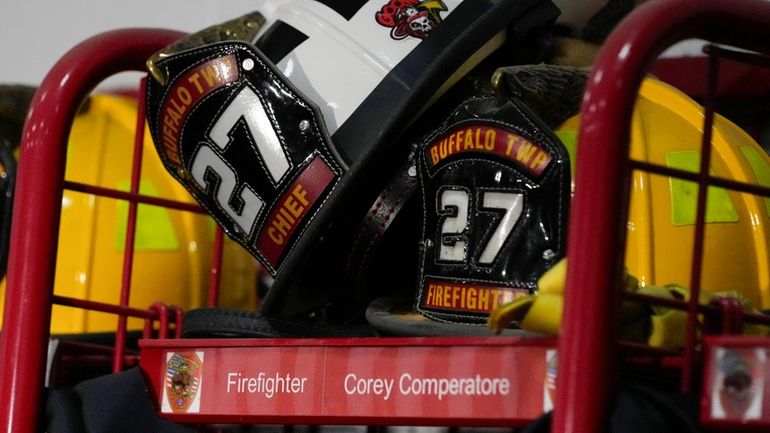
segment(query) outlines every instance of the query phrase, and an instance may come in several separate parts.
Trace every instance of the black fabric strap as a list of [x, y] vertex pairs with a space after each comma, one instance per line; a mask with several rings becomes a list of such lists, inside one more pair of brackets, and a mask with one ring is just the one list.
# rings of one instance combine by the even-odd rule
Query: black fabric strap
[[315, 323], [308, 321], [266, 317], [258, 313], [244, 311], [212, 308], [201, 308], [189, 311], [185, 316], [182, 334], [183, 338], [216, 338], [239, 337], [264, 338], [323, 338], [346, 337], [369, 337], [377, 335], [376, 331], [368, 325], [355, 326], [351, 325], [343, 325], [339, 326]]
[[376, 248], [381, 238], [412, 195], [417, 185], [416, 178], [416, 169], [415, 154], [411, 151], [406, 160], [381, 192], [369, 210], [360, 227], [351, 247], [347, 262], [347, 270], [352, 279], [360, 283], [371, 251]]

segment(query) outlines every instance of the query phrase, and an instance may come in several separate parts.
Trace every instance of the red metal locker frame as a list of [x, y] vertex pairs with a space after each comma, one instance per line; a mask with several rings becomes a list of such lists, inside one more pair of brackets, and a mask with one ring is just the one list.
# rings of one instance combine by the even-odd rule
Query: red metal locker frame
[[[761, 0], [721, 1], [673, 0], [651, 2], [636, 9], [604, 44], [589, 82], [584, 102], [580, 141], [591, 143], [592, 158], [582, 145], [578, 154], [577, 187], [572, 208], [568, 252], [571, 259], [567, 280], [563, 333], [559, 341], [560, 371], [553, 431], [600, 431], [604, 422], [611, 390], [616, 382], [611, 372], [617, 360], [615, 327], [623, 256], [615, 253], [623, 250], [628, 196], [628, 175], [632, 168], [656, 170], [627, 160], [631, 112], [638, 88], [648, 68], [661, 51], [679, 40], [694, 37], [770, 52], [770, 4]], [[66, 54], [47, 76], [36, 96], [25, 127], [12, 233], [4, 325], [0, 341], [0, 363], [4, 369], [0, 383], [0, 432], [34, 432], [40, 414], [44, 364], [52, 301], [150, 319], [169, 320], [162, 306], [141, 310], [54, 298], [52, 293], [67, 136], [79, 103], [100, 81], [117, 72], [144, 69], [144, 61], [152, 53], [183, 35], [174, 31], [133, 29], [110, 32], [87, 40]], [[685, 305], [690, 313], [683, 388], [688, 391], [694, 378], [694, 349], [696, 301]], [[703, 193], [712, 179], [703, 174], [698, 179]], [[136, 202], [149, 202], [134, 194], [116, 195]], [[699, 215], [703, 216], [703, 197], [699, 197]], [[120, 369], [122, 357], [116, 356], [115, 369]], [[691, 285], [695, 292], [700, 288], [696, 277]], [[706, 149], [702, 164], [709, 165]], [[217, 298], [213, 290], [209, 304]], [[130, 257], [125, 266], [130, 271]]]
[[[602, 429], [615, 379], [617, 318], [620, 295], [622, 264], [625, 241], [629, 180], [632, 165], [641, 168], [641, 164], [631, 164], [628, 158], [631, 115], [638, 88], [654, 60], [668, 47], [681, 40], [695, 38], [766, 52], [770, 51], [770, 4], [761, 0], [725, 1], [671, 0], [646, 3], [634, 10], [609, 37], [602, 47], [589, 79], [581, 111], [580, 141], [591, 146], [580, 146], [577, 156], [576, 187], [570, 219], [568, 253], [571, 262], [568, 270], [562, 333], [559, 346], [560, 373], [557, 379], [557, 397], [552, 431], [565, 432], [594, 432]], [[687, 308], [689, 315], [682, 390], [689, 391], [693, 379], [695, 326], [699, 285], [700, 247], [695, 245], [692, 293]], [[710, 146], [704, 146], [701, 162], [696, 233], [696, 243], [702, 243], [703, 221], [706, 185], [713, 184], [708, 172]], [[710, 128], [706, 128], [703, 143], [710, 143]], [[713, 114], [707, 105], [707, 124]]]
[[[167, 30], [126, 29], [109, 32], [84, 41], [65, 54], [45, 77], [34, 97], [23, 132], [12, 228], [4, 319], [0, 343], [0, 365], [4, 366], [0, 379], [0, 432], [35, 432], [43, 406], [41, 402], [49, 330], [62, 193], [67, 142], [74, 117], [82, 101], [101, 81], [119, 72], [128, 71], [144, 71], [146, 59], [154, 52], [182, 37], [183, 33]], [[131, 309], [123, 306], [84, 305], [93, 309], [118, 313], [123, 324], [127, 315], [151, 319], [162, 318], [159, 312]], [[123, 193], [122, 197], [131, 199], [135, 211], [137, 196]], [[129, 268], [131, 259], [127, 257], [124, 269]], [[124, 332], [115, 338], [126, 338]]]

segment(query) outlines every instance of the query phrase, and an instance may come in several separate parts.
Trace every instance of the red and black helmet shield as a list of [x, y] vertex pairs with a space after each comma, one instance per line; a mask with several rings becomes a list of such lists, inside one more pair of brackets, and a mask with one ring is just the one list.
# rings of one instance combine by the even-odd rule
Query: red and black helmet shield
[[476, 323], [483, 321], [494, 307], [535, 290], [537, 279], [564, 254], [570, 190], [570, 176], [568, 154], [554, 134], [518, 100], [510, 99], [501, 104], [494, 97], [465, 101], [443, 125], [422, 142], [419, 151], [419, 177], [423, 200], [423, 228], [420, 275], [415, 308], [422, 314], [435, 319], [455, 322]]
[[161, 158], [168, 169], [214, 217], [226, 232], [262, 262], [274, 274], [298, 238], [313, 219], [319, 206], [332, 192], [342, 173], [316, 108], [288, 83], [258, 51], [248, 44], [233, 42], [200, 48], [159, 62], [159, 66], [167, 68], [170, 80], [163, 88], [152, 80], [148, 86], [149, 123]]

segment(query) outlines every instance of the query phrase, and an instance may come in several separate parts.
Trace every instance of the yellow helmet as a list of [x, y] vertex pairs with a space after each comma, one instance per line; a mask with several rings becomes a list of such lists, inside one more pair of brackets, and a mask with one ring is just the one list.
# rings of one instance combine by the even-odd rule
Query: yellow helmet
[[[630, 274], [639, 278], [640, 285], [678, 284], [689, 287], [696, 213], [697, 183], [636, 170], [632, 174], [629, 214], [627, 228], [626, 265]], [[701, 282], [702, 289], [715, 292], [735, 290], [743, 294], [757, 307], [770, 308], [770, 258], [767, 253], [770, 242], [770, 199], [711, 186], [708, 191]], [[702, 106], [671, 86], [654, 79], [646, 79], [641, 86], [632, 119], [630, 152], [633, 159], [678, 169], [698, 172], [704, 115]], [[726, 118], [715, 115], [710, 173], [722, 178], [754, 183], [765, 186], [770, 185], [770, 158], [750, 136]], [[579, 119], [576, 115], [564, 123], [556, 133], [570, 149], [573, 161]]]
[[[203, 305], [205, 301], [215, 229], [215, 225], [210, 216], [140, 204], [138, 208], [131, 288], [130, 307], [146, 308], [157, 301], [187, 309]], [[65, 189], [62, 199], [62, 209], [54, 293], [58, 295], [112, 304], [119, 303], [128, 210], [128, 202]], [[129, 191], [137, 108], [135, 99], [113, 95], [93, 95], [75, 120], [69, 140], [65, 178], [70, 181]], [[250, 309], [256, 309], [257, 263], [238, 245], [225, 240], [220, 305]], [[145, 131], [140, 193], [190, 203], [194, 202], [187, 192], [163, 168], [153, 147], [149, 132]], [[55, 305], [52, 314], [51, 333], [59, 334], [115, 331], [115, 315]], [[140, 329], [143, 324], [140, 319], [130, 319], [128, 329]], [[0, 303], [5, 298], [5, 280], [0, 287]]]

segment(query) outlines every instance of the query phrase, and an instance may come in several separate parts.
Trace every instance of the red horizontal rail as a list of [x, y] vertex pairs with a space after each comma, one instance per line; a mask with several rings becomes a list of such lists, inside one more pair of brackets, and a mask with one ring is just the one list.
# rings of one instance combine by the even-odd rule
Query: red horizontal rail
[[[654, 304], [685, 311], [689, 309], [689, 302], [684, 300], [664, 298], [636, 293], [631, 292], [623, 294], [623, 299], [630, 301], [639, 302], [652, 305]], [[770, 325], [770, 316], [761, 313], [743, 312], [743, 318], [748, 322]], [[711, 305], [700, 305], [697, 312], [704, 313], [716, 313], [720, 311], [718, 307]]]
[[[631, 160], [630, 163], [631, 168], [649, 172], [655, 174], [674, 177], [695, 182], [701, 181], [701, 174], [662, 166], [647, 162], [635, 160]], [[748, 183], [707, 175], [706, 180], [711, 186], [720, 187], [746, 193], [768, 197], [770, 197], [770, 188], [754, 184]]]
[[[92, 361], [92, 365], [109, 366], [112, 364], [115, 350], [114, 346], [107, 346], [98, 344], [69, 340], [60, 340], [58, 347], [58, 357], [63, 366], [70, 366], [83, 367], [86, 362]], [[128, 365], [137, 365], [139, 356], [136, 351], [129, 351], [124, 356], [124, 362]]]
[[[103, 366], [108, 366], [112, 364], [114, 356], [82, 354], [65, 354], [60, 357], [61, 365], [64, 366], [84, 367]], [[131, 367], [139, 364], [139, 360], [138, 355], [125, 354], [123, 360], [124, 366]]]
[[83, 353], [87, 353], [91, 355], [97, 354], [107, 356], [111, 358], [114, 352], [114, 347], [82, 341], [67, 339], [59, 340], [58, 349], [66, 352]]
[[507, 336], [494, 336], [490, 337], [367, 337], [301, 338], [228, 338], [207, 339], [147, 340], [140, 341], [140, 347], [177, 349], [182, 348], [213, 348], [222, 347], [245, 348], [258, 346], [263, 347], [345, 347], [349, 346], [364, 347], [378, 347], [403, 346], [426, 347], [437, 346], [441, 347], [456, 346], [514, 346], [551, 347], [556, 343], [556, 338], [542, 338]]
[[200, 206], [195, 204], [187, 203], [156, 197], [149, 196], [92, 185], [70, 181], [64, 181], [64, 188], [69, 190], [91, 194], [134, 202], [145, 204], [198, 213], [206, 215], [206, 211]]
[[625, 353], [637, 355], [641, 354], [659, 357], [681, 357], [681, 351], [674, 349], [652, 347], [647, 344], [629, 341], [620, 341], [619, 346], [620, 350]]
[[72, 307], [114, 314], [152, 320], [159, 320], [159, 313], [149, 310], [92, 301], [61, 296], [53, 294], [52, 299], [55, 304]]

